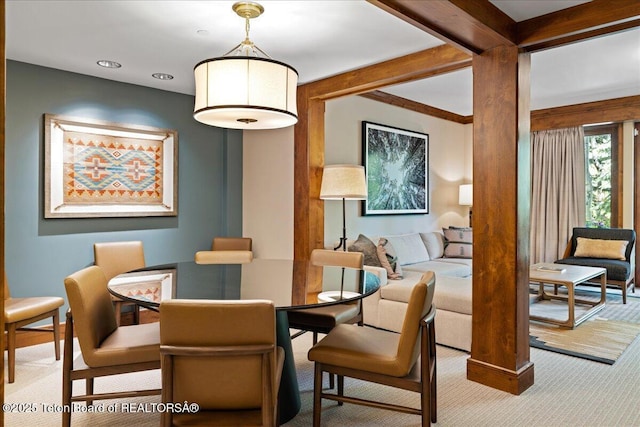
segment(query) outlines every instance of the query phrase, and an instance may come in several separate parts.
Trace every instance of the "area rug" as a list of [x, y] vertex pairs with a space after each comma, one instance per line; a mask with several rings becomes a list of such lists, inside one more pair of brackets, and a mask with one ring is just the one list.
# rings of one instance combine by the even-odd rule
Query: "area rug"
[[[530, 322], [530, 346], [546, 350], [607, 364], [613, 364], [625, 350], [640, 334], [640, 299], [638, 293], [628, 295], [627, 304], [622, 304], [622, 299], [620, 294], [608, 292], [605, 307], [591, 318], [572, 330], [552, 325], [534, 321]], [[548, 317], [557, 317], [564, 320], [567, 315], [567, 303], [555, 301], [546, 301], [542, 303], [535, 303], [530, 306], [530, 312], [537, 312]], [[576, 292], [581, 298], [597, 300], [599, 296], [599, 292], [590, 288], [583, 289], [579, 288]], [[576, 305], [576, 316], [589, 307]]]
[[612, 365], [632, 342], [640, 335], [640, 324], [616, 320], [610, 320], [596, 317], [586, 321], [574, 329], [561, 328], [554, 325], [546, 325], [535, 322], [530, 322], [530, 343], [532, 347]]

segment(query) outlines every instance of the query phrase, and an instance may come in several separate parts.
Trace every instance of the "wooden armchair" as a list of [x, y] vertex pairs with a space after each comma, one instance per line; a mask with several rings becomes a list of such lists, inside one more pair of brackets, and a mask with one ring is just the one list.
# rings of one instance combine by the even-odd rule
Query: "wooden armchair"
[[[436, 310], [432, 303], [435, 286], [435, 274], [427, 271], [413, 288], [400, 334], [384, 330], [350, 325], [338, 325], [308, 352], [308, 358], [315, 363], [314, 381], [313, 426], [319, 427], [321, 419], [321, 399], [329, 399], [337, 401], [340, 405], [344, 402], [421, 415], [423, 426], [429, 426], [431, 422], [437, 422], [436, 403], [436, 352], [434, 319]], [[420, 409], [350, 396], [344, 394], [344, 376], [390, 386], [420, 393]], [[337, 393], [329, 393], [322, 390], [322, 372], [338, 375]]]
[[[107, 282], [117, 275], [146, 266], [143, 245], [142, 241], [125, 241], [121, 242], [106, 242], [94, 244], [94, 256], [95, 264], [101, 267], [106, 277]], [[125, 301], [112, 295], [111, 297], [114, 307], [116, 315], [116, 323], [120, 325], [122, 309], [125, 306], [131, 306], [133, 310], [135, 324], [139, 324], [139, 306], [134, 303]]]
[[578, 227], [573, 229], [573, 234], [568, 244], [562, 259], [556, 260], [556, 263], [562, 264], [597, 267], [605, 268], [607, 272], [607, 285], [621, 288], [623, 304], [626, 304], [628, 288], [635, 293], [635, 271], [633, 253], [636, 237], [635, 231], [630, 229], [595, 228], [586, 228]]
[[273, 302], [264, 300], [226, 301], [181, 300], [164, 300], [160, 306], [162, 370], [162, 401], [166, 404], [188, 402], [199, 404], [198, 413], [173, 413], [169, 411], [162, 413], [162, 426], [199, 425], [214, 426], [249, 425], [272, 426], [277, 425], [277, 399], [284, 358], [284, 350], [276, 345], [275, 310]]
[[252, 251], [252, 239], [244, 237], [236, 238], [238, 237], [215, 237], [212, 242], [212, 251], [226, 251], [233, 250]]
[[[64, 303], [63, 298], [57, 297], [35, 297], [11, 298], [7, 277], [5, 272], [4, 281], [4, 293], [5, 297], [4, 306], [4, 315], [5, 329], [7, 336], [8, 382], [12, 384], [15, 380], [15, 362], [16, 340], [16, 331], [20, 330], [24, 330], [53, 333], [54, 348], [56, 360], [60, 360], [60, 340], [59, 309]], [[34, 328], [30, 328], [25, 326], [50, 317], [52, 318], [52, 329]]]
[[[160, 394], [160, 389], [114, 392], [98, 394], [94, 393], [94, 379], [98, 377], [156, 369], [160, 369], [160, 354], [159, 350], [160, 338], [159, 323], [153, 323], [118, 327], [105, 277], [100, 267], [90, 266], [67, 277], [64, 281], [70, 308], [68, 312], [65, 330], [62, 391], [62, 407], [70, 407], [73, 401], [86, 401], [88, 406], [95, 400], [143, 396]], [[85, 379], [86, 385], [86, 394], [73, 396], [73, 381]], [[74, 333], [76, 332], [82, 355], [75, 358], [73, 349]], [[63, 426], [69, 426], [71, 421], [71, 412], [63, 411]]]

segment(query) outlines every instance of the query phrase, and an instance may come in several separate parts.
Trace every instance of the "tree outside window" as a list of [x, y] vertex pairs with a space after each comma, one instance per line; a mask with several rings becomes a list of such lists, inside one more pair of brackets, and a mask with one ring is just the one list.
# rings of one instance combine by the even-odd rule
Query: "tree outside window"
[[585, 137], [586, 173], [586, 227], [617, 227], [618, 209], [618, 158], [618, 125], [598, 125], [584, 128]]

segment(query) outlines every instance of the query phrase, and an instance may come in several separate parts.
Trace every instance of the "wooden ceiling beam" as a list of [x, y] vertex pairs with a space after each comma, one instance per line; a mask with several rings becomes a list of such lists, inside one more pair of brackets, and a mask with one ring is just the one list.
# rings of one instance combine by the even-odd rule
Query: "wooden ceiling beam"
[[344, 96], [355, 95], [388, 86], [426, 78], [436, 75], [442, 74], [471, 66], [472, 57], [453, 47], [446, 45], [436, 47], [347, 72], [303, 85], [307, 90], [309, 99], [320, 99], [324, 100], [333, 99]]
[[462, 124], [468, 124], [473, 122], [473, 116], [465, 116], [414, 101], [394, 95], [381, 91], [374, 91], [362, 94], [360, 96], [368, 99], [388, 104], [434, 117]]
[[640, 26], [640, 3], [636, 0], [594, 0], [590, 2], [519, 22], [517, 26], [517, 38], [518, 46], [530, 51], [566, 44], [593, 37], [619, 31], [627, 28]]
[[517, 37], [516, 24], [511, 18], [487, 0], [439, 0], [423, 1], [401, 0], [366, 0], [370, 3], [440, 39], [470, 54], [474, 53], [478, 54], [482, 52], [501, 45], [514, 45]]

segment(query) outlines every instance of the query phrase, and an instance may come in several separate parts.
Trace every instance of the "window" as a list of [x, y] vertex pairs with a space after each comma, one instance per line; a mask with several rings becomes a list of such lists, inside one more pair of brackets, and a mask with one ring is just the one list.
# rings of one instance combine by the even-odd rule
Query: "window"
[[586, 164], [586, 223], [587, 227], [618, 227], [620, 215], [619, 202], [620, 198], [619, 191], [619, 152], [618, 135], [619, 125], [615, 124], [602, 125], [584, 127]]

